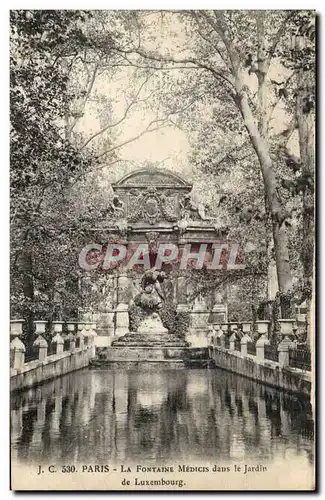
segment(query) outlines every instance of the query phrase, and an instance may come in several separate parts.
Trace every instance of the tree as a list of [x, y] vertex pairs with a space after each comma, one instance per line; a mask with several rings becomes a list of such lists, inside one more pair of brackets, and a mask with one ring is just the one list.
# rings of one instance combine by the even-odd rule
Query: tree
[[10, 62], [11, 148], [10, 153], [11, 173], [11, 271], [12, 299], [11, 303], [13, 314], [22, 314], [27, 320], [30, 331], [35, 310], [35, 279], [44, 283], [48, 290], [52, 290], [53, 280], [43, 274], [52, 275], [53, 268], [46, 266], [46, 254], [52, 252], [54, 270], [60, 266], [60, 257], [56, 244], [60, 227], [56, 224], [66, 208], [64, 193], [75, 179], [89, 168], [91, 162], [85, 155], [81, 155], [64, 137], [60, 123], [64, 116], [71, 99], [67, 86], [68, 78], [62, 63], [73, 56], [85, 42], [81, 26], [89, 14], [81, 11], [19, 11], [10, 12], [11, 44]]
[[[183, 46], [184, 57], [176, 57], [170, 47], [158, 51], [139, 44], [138, 37], [132, 47], [123, 48], [117, 41], [113, 49], [132, 64], [167, 71], [185, 68], [197, 76], [197, 81], [201, 84], [205, 77], [208, 82], [214, 81], [210, 91], [206, 88], [204, 94], [205, 103], [210, 99], [211, 105], [219, 109], [218, 104], [220, 100], [226, 101], [233, 114], [242, 120], [246, 136], [249, 140], [258, 160], [266, 199], [266, 208], [271, 220], [278, 282], [280, 292], [284, 297], [292, 287], [292, 279], [288, 243], [288, 237], [285, 222], [289, 215], [285, 208], [279, 192], [279, 184], [276, 173], [278, 157], [273, 147], [276, 137], [285, 132], [277, 122], [276, 128], [272, 123], [279, 101], [277, 82], [272, 78], [277, 69], [285, 75], [286, 70], [281, 62], [278, 51], [279, 47], [290, 46], [292, 30], [297, 27], [294, 22], [296, 13], [292, 11], [259, 11], [255, 12], [235, 11], [182, 11], [165, 14], [166, 24], [172, 25], [174, 19], [178, 30], [183, 25], [182, 35], [186, 34]], [[186, 78], [180, 84], [189, 82]], [[284, 315], [292, 313], [283, 310]]]

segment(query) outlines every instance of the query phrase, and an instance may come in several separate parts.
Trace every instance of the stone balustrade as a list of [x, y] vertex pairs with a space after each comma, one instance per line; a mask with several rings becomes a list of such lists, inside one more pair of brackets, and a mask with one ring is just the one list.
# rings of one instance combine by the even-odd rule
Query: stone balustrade
[[[27, 342], [23, 335], [23, 328], [24, 320], [12, 320], [10, 326], [11, 341], [10, 346], [10, 386], [12, 391], [20, 390], [28, 388], [88, 366], [90, 361], [95, 356], [95, 349], [96, 325], [92, 323], [88, 325], [71, 321], [64, 322], [58, 321], [52, 322], [51, 327], [47, 321], [34, 321], [36, 339], [32, 344]], [[85, 331], [88, 337], [83, 336]]]
[[[12, 375], [23, 370], [26, 365], [42, 363], [50, 358], [61, 356], [85, 349], [91, 349], [94, 356], [95, 350], [96, 324], [77, 323], [73, 321], [54, 321], [51, 325], [51, 330], [49, 333], [49, 323], [46, 321], [34, 321], [35, 331], [36, 338], [32, 344], [28, 344], [23, 340], [23, 331], [24, 319], [10, 320], [10, 334], [11, 338], [10, 347], [10, 366]], [[88, 341], [86, 345], [85, 341], [85, 334]], [[28, 351], [28, 359], [25, 358]], [[64, 329], [68, 334], [63, 333]], [[65, 340], [67, 347], [65, 350]]]
[[[254, 340], [253, 333], [253, 324], [249, 322], [235, 323], [227, 323], [216, 325], [210, 328], [209, 337], [209, 345], [211, 348], [216, 347], [226, 348], [230, 351], [236, 352], [245, 357], [254, 357], [259, 361], [271, 361], [278, 364], [281, 368], [290, 366], [290, 359], [292, 358], [289, 351], [296, 348], [296, 344], [290, 338], [294, 333], [295, 324], [293, 319], [279, 320], [282, 339], [277, 345], [271, 345], [269, 340], [270, 330], [270, 322], [265, 320], [256, 321], [257, 340]], [[254, 354], [249, 353], [254, 351]]]
[[214, 329], [210, 339], [209, 354], [216, 367], [247, 377], [265, 384], [299, 393], [310, 394], [311, 388], [311, 354], [306, 344], [298, 346], [291, 340], [294, 336], [294, 320], [279, 320], [282, 339], [276, 344], [270, 342], [270, 325], [268, 321], [257, 321], [253, 330], [253, 323], [239, 323], [237, 329], [234, 324], [221, 325]]

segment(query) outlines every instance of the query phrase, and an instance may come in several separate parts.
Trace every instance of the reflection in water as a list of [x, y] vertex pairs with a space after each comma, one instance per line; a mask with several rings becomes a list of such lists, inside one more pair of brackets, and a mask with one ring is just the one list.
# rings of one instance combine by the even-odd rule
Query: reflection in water
[[229, 461], [248, 459], [258, 462], [301, 455], [313, 462], [313, 426], [310, 403], [308, 399], [266, 387], [222, 370], [169, 370], [156, 372], [93, 370], [86, 369], [55, 380], [44, 385], [12, 396], [11, 401], [11, 421], [12, 459], [19, 462], [40, 463], [109, 463], [125, 461], [133, 462], [141, 459], [146, 465], [159, 460], [160, 463], [178, 460], [197, 462], [205, 460]]

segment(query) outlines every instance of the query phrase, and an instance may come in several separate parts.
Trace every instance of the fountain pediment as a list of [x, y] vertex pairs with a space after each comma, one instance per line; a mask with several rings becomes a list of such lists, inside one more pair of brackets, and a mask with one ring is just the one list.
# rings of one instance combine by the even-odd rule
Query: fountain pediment
[[115, 200], [116, 208], [114, 212], [117, 217], [123, 216], [128, 222], [133, 223], [154, 225], [162, 222], [166, 222], [175, 224], [181, 221], [194, 222], [196, 221], [201, 223], [212, 219], [205, 215], [205, 210], [203, 205], [195, 206], [191, 197], [192, 185], [176, 174], [167, 170], [153, 169], [143, 169], [131, 173], [125, 176], [112, 186], [115, 196]]
[[151, 169], [142, 169], [130, 173], [125, 176], [116, 183], [112, 185], [114, 191], [129, 189], [133, 187], [140, 188], [146, 188], [149, 186], [155, 187], [158, 189], [174, 188], [189, 191], [192, 189], [192, 184], [188, 183], [176, 174], [167, 170]]

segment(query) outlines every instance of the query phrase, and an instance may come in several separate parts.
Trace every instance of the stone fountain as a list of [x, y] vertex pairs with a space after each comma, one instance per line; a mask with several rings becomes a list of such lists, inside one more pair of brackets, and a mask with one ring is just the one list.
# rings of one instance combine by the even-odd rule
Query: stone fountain
[[137, 313], [138, 321], [136, 327], [131, 331], [113, 341], [111, 346], [106, 351], [105, 360], [109, 362], [128, 363], [132, 365], [136, 362], [144, 363], [149, 362], [163, 363], [173, 367], [194, 366], [202, 366], [202, 361], [205, 367], [207, 363], [207, 349], [201, 348], [192, 348], [190, 344], [175, 334], [170, 333], [163, 324], [160, 313], [166, 299], [163, 287], [163, 283], [166, 278], [166, 274], [162, 271], [152, 269], [146, 271], [143, 276], [141, 282], [141, 290], [134, 300], [134, 308]]

